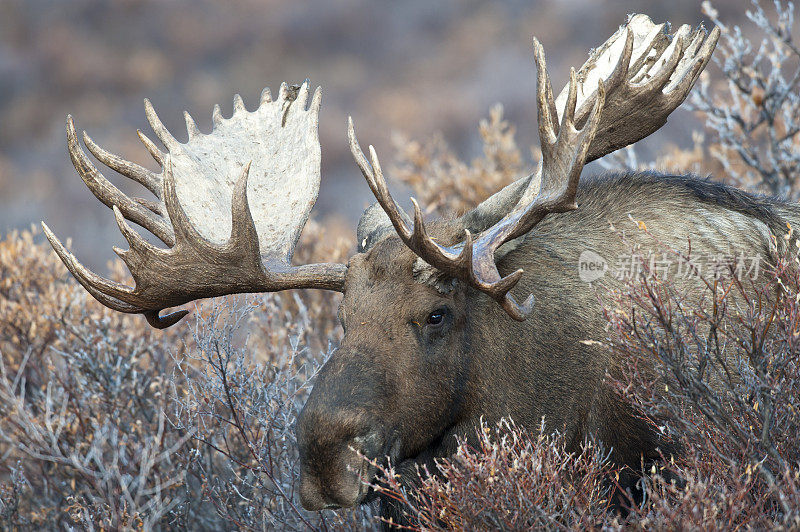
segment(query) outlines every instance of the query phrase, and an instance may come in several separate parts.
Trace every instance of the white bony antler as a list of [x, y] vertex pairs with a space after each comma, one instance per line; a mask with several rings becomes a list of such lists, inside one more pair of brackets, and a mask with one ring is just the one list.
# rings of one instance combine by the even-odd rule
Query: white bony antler
[[[577, 72], [578, 88], [576, 123], [582, 125], [593, 107], [598, 81], [605, 81], [608, 91], [599, 129], [587, 155], [587, 163], [650, 135], [665, 124], [670, 113], [684, 101], [702, 71], [710, 59], [719, 37], [719, 29], [715, 27], [708, 36], [702, 26], [693, 31], [685, 24], [672, 34], [666, 32], [668, 24], [656, 24], [645, 14], [630, 15], [627, 23], [619, 28], [606, 42], [592, 52], [589, 58]], [[568, 83], [554, 101], [559, 116], [563, 116], [569, 89]]]
[[[589, 58], [577, 72], [578, 86], [575, 123], [581, 127], [592, 110], [598, 81], [604, 80], [607, 88], [606, 99], [598, 130], [586, 156], [587, 163], [648, 136], [665, 124], [668, 116], [683, 102], [710, 59], [719, 37], [719, 28], [714, 28], [708, 35], [701, 26], [692, 33], [686, 24], [673, 34], [666, 33], [666, 24], [655, 25], [648, 16], [639, 14], [630, 16], [627, 23], [591, 53]], [[499, 220], [518, 203], [524, 191], [541, 179], [541, 175], [536, 173], [518, 180], [492, 195], [462, 218], [466, 227], [474, 227]], [[568, 83], [556, 98], [552, 112], [563, 116], [569, 88]]]
[[685, 98], [714, 49], [719, 33], [716, 28], [704, 42], [705, 32], [701, 29], [690, 36], [688, 27], [683, 27], [674, 35], [668, 35], [644, 15], [637, 15], [593, 53], [579, 72], [572, 71], [569, 82], [558, 99], [554, 98], [541, 44], [534, 38], [534, 56], [538, 67], [537, 100], [542, 158], [538, 172], [500, 191], [462, 219], [468, 229], [487, 219], [493, 222], [474, 237], [467, 228], [464, 241], [454, 246], [442, 246], [428, 235], [418, 203], [412, 199], [415, 211], [413, 227], [409, 226], [405, 213], [390, 195], [375, 150], [370, 146], [370, 162], [366, 159], [357, 142], [351, 121], [349, 134], [352, 153], [375, 196], [400, 237], [410, 249], [429, 265], [487, 294], [499, 303], [513, 319], [524, 320], [533, 307], [532, 295], [521, 304], [509, 293], [523, 275], [522, 269], [502, 277], [497, 268], [495, 253], [504, 244], [527, 233], [548, 214], [577, 209], [575, 199], [584, 163], [645, 137], [663, 125], [667, 117]]
[[[43, 223], [46, 236], [68, 269], [97, 300], [117, 311], [143, 313], [153, 326], [161, 328], [174, 324], [188, 312], [183, 310], [161, 318], [159, 311], [197, 299], [233, 293], [277, 291], [293, 288], [319, 288], [343, 291], [345, 266], [340, 264], [291, 265], [291, 258], [299, 235], [317, 198], [320, 180], [320, 149], [317, 132], [321, 90], [315, 92], [308, 108], [309, 82], [297, 88], [283, 84], [275, 102], [266, 88], [256, 111], [248, 112], [237, 94], [231, 119], [223, 118], [218, 105], [213, 110], [213, 130], [209, 135], [200, 132], [189, 114], [185, 115], [189, 140], [185, 143], [178, 142], [163, 125], [149, 101], [144, 101], [148, 121], [168, 152], [163, 152], [140, 131], [140, 138], [163, 171], [157, 174], [101, 149], [84, 132], [84, 140], [90, 152], [108, 167], [142, 184], [157, 197], [157, 201], [127, 197], [101, 174], [80, 147], [71, 116], [66, 120], [69, 151], [75, 168], [94, 195], [114, 210], [115, 218], [131, 249], [125, 251], [114, 248], [130, 269], [136, 284], [133, 288], [100, 277], [82, 266]], [[142, 226], [168, 246], [164, 249], [151, 245], [133, 230], [126, 219]]]

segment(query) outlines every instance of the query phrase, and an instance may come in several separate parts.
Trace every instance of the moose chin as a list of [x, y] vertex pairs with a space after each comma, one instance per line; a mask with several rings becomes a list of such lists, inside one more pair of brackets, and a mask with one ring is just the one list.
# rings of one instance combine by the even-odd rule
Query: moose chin
[[[321, 152], [317, 133], [321, 90], [283, 84], [275, 100], [266, 89], [256, 110], [248, 111], [237, 95], [230, 119], [214, 108], [212, 133], [201, 133], [186, 113], [188, 141], [181, 144], [166, 129], [147, 100], [145, 113], [162, 146], [140, 133], [141, 139], [162, 170], [156, 173], [104, 150], [84, 133], [83, 144], [99, 162], [146, 187], [155, 199], [129, 198], [107, 180], [84, 151], [71, 117], [67, 119], [67, 143], [74, 166], [92, 193], [112, 211], [130, 250], [114, 249], [132, 271], [134, 288], [101, 278], [81, 265], [45, 225], [46, 236], [67, 268], [96, 299], [116, 311], [143, 314], [157, 329], [173, 325], [188, 312], [184, 310], [161, 316], [161, 311], [196, 299], [228, 294], [310, 288], [343, 292], [339, 314], [345, 337], [321, 370], [296, 425], [301, 474], [300, 500], [307, 510], [355, 506], [376, 496], [369, 486], [379, 466], [390, 462], [407, 475], [454, 452], [458, 438], [472, 438], [478, 422], [510, 417], [520, 426], [538, 427], [542, 419], [576, 445], [588, 437], [601, 441], [616, 464], [635, 472], [672, 447], [609, 387], [605, 376], [617, 374], [622, 362], [603, 345], [606, 325], [597, 290], [614, 289], [621, 282], [596, 267], [590, 283], [581, 278], [580, 257], [616, 257], [633, 247], [653, 248], [653, 238], [641, 231], [630, 231], [623, 242], [616, 229], [638, 219], [670, 249], [699, 254], [737, 256], [742, 253], [775, 263], [770, 237], [786, 235], [788, 222], [800, 225], [799, 206], [752, 195], [706, 179], [655, 173], [621, 173], [580, 181], [583, 165], [656, 132], [686, 97], [713, 53], [720, 32], [682, 27], [671, 34], [644, 15], [634, 15], [605, 43], [599, 46], [556, 97], [553, 93], [541, 44], [534, 39], [533, 59], [538, 70], [536, 101], [542, 157], [537, 171], [496, 192], [474, 209], [455, 219], [425, 220], [415, 200], [411, 216], [391, 196], [374, 148], [363, 154], [350, 121], [348, 131], [350, 149], [377, 202], [364, 212], [357, 229], [359, 248], [346, 264], [292, 265], [293, 250], [319, 193]], [[130, 221], [151, 232], [164, 246], [152, 245], [131, 228]], [[679, 281], [689, 288], [700, 280], [689, 278]], [[398, 512], [386, 503], [384, 513]]]

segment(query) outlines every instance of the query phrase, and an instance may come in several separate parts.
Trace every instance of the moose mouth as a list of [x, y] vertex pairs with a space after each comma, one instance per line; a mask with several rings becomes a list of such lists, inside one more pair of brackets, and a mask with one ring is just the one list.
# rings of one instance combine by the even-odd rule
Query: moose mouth
[[363, 490], [360, 495], [360, 499], [356, 504], [368, 504], [380, 497], [380, 490], [376, 490], [374, 486], [384, 484], [380, 482], [381, 473], [387, 471], [391, 464], [393, 472], [402, 484], [404, 479], [413, 478], [419, 473], [423, 473], [418, 467], [431, 463], [430, 457], [437, 455], [436, 451], [442, 449], [445, 437], [455, 425], [454, 423], [443, 429], [435, 439], [415, 453], [403, 456], [400, 452], [400, 439], [396, 440], [387, 445], [380, 459], [364, 460], [360, 478], [370, 480], [362, 483]]
[[361, 481], [362, 490], [360, 494], [359, 501], [355, 504], [367, 504], [375, 500], [379, 497], [379, 491], [374, 488], [378, 484], [383, 473], [387, 471], [392, 464], [403, 464], [414, 458], [400, 458], [401, 439], [396, 438], [387, 442], [382, 451], [376, 458], [369, 458], [362, 451], [362, 467], [359, 477]]
[[[382, 491], [380, 487], [386, 484], [380, 480], [390, 468], [401, 478], [405, 478], [416, 473], [416, 465], [420, 463], [421, 456], [431, 449], [431, 445], [422, 449], [416, 454], [405, 456], [400, 455], [401, 442], [399, 438], [388, 443], [384, 448], [382, 453], [378, 454], [376, 458], [370, 458], [362, 451], [358, 451], [362, 458], [362, 464], [358, 474], [360, 481], [360, 490], [357, 498], [352, 506], [371, 503], [378, 499]], [[323, 508], [333, 510], [343, 508], [337, 504], [328, 504]], [[440, 441], [441, 437], [433, 442], [433, 447]]]
[[[389, 495], [409, 480], [413, 480], [417, 474], [428, 472], [418, 466], [432, 464], [432, 457], [438, 455], [446, 436], [454, 426], [450, 425], [445, 427], [435, 439], [423, 446], [412, 449], [412, 453], [403, 453], [402, 442], [396, 431], [374, 431], [352, 439], [349, 448], [351, 453], [346, 465], [347, 473], [329, 479], [321, 485], [313, 477], [305, 478], [305, 474], [301, 473], [301, 493], [307, 493], [302, 505], [308, 510], [331, 510], [371, 503], [385, 495]], [[380, 432], [392, 434], [381, 444]], [[391, 473], [392, 482], [386, 482], [387, 473]]]

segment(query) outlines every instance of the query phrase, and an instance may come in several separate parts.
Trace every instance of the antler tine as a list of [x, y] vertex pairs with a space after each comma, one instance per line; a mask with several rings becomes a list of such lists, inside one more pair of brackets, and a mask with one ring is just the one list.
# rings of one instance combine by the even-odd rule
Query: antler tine
[[428, 263], [446, 272], [451, 273], [462, 270], [460, 265], [469, 260], [466, 256], [466, 248], [455, 249], [442, 246], [438, 244], [429, 236], [422, 217], [422, 212], [416, 199], [411, 198], [415, 212], [412, 229], [409, 229], [408, 217], [404, 210], [400, 207], [390, 194], [377, 154], [373, 146], [369, 145], [370, 157], [370, 162], [368, 162], [360, 147], [355, 134], [352, 118], [348, 119], [348, 138], [352, 154], [371, 190], [381, 206], [388, 216], [397, 233], [407, 246]]
[[138, 281], [137, 277], [142, 258], [157, 252], [157, 248], [148, 242], [132, 229], [116, 206], [113, 209], [114, 216], [121, 233], [130, 246], [130, 250], [123, 250], [115, 246], [112, 249], [126, 264], [133, 275], [135, 281]]
[[232, 199], [232, 228], [231, 237], [228, 247], [236, 249], [248, 249], [246, 256], [255, 259], [251, 267], [261, 271], [263, 267], [260, 260], [260, 248], [255, 225], [250, 208], [247, 193], [247, 187], [252, 161], [248, 161], [244, 166], [234, 188]]
[[535, 301], [533, 294], [529, 294], [525, 301], [521, 304], [517, 303], [515, 299], [510, 294], [506, 294], [500, 305], [509, 315], [513, 319], [517, 321], [524, 321], [532, 311]]
[[533, 40], [534, 53], [534, 57], [537, 68], [537, 100], [539, 116], [538, 124], [539, 128], [540, 142], [550, 144], [554, 143], [559, 131], [557, 113], [550, 82], [546, 67], [546, 62], [543, 47], [535, 36]]
[[241, 94], [234, 94], [233, 103], [233, 110], [234, 114], [247, 111], [246, 110]]
[[221, 125], [223, 121], [222, 113], [219, 104], [215, 104], [212, 111], [212, 118], [213, 128], [215, 129]]
[[194, 120], [191, 116], [188, 111], [184, 111], [184, 117], [186, 125], [188, 137], [191, 139], [201, 134], [201, 133]]
[[263, 104], [272, 102], [272, 98], [270, 89], [267, 87], [262, 90], [262, 92], [260, 96], [260, 105], [264, 105]]
[[348, 141], [351, 152], [358, 166], [368, 183], [373, 194], [376, 194], [376, 190], [374, 184], [374, 177], [373, 172], [362, 150], [355, 134], [353, 121], [351, 115], [348, 118]]
[[634, 42], [634, 35], [630, 28], [626, 28], [625, 33], [625, 43], [622, 52], [612, 73], [608, 78], [606, 82], [606, 89], [612, 88], [620, 84], [625, 82], [631, 67], [630, 63], [632, 58]]
[[641, 85], [641, 90], [646, 92], [655, 91], [661, 91], [669, 81], [682, 57], [685, 47], [685, 40], [677, 35], [671, 44], [673, 49], [671, 54], [659, 71], [654, 74], [652, 78]]
[[650, 67], [661, 57], [670, 43], [665, 39], [661, 39], [657, 38], [652, 38], [647, 44], [646, 48], [639, 53], [637, 57], [631, 64], [629, 68], [630, 76], [629, 82], [638, 82], [640, 78], [646, 76]]
[[137, 203], [144, 207], [153, 213], [159, 216], [163, 217], [165, 214], [161, 204], [157, 202], [142, 198], [134, 197], [132, 200]]
[[69, 251], [65, 247], [44, 222], [41, 223], [46, 237], [57, 254], [62, 261], [67, 267], [70, 272], [88, 292], [100, 302], [108, 307], [121, 312], [132, 313], [140, 312], [143, 310], [135, 306], [112, 297], [96, 289], [85, 277], [81, 275], [81, 269], [85, 269]]
[[321, 87], [317, 87], [312, 97], [312, 101], [310, 107], [310, 111], [318, 113], [321, 105], [322, 91]]
[[171, 152], [179, 148], [180, 144], [169, 132], [161, 121], [149, 99], [145, 98], [144, 101], [145, 111], [146, 117], [151, 127], [164, 146]]
[[471, 235], [468, 234], [469, 246], [452, 248], [440, 245], [433, 240], [429, 235], [423, 220], [422, 212], [415, 198], [411, 198], [415, 213], [414, 220], [414, 229], [406, 244], [420, 256], [425, 261], [448, 273], [458, 272], [463, 270], [467, 264], [471, 262], [472, 244]]
[[126, 218], [142, 226], [152, 233], [167, 245], [172, 245], [174, 241], [174, 236], [170, 227], [166, 223], [143, 206], [122, 193], [119, 189], [109, 182], [93, 164], [80, 146], [72, 117], [68, 115], [66, 128], [69, 153], [74, 166], [86, 185], [95, 196], [108, 207], [118, 206]]
[[128, 161], [117, 155], [107, 151], [94, 142], [88, 134], [84, 131], [83, 136], [84, 143], [95, 158], [111, 169], [141, 184], [157, 197], [161, 196], [161, 178], [153, 172], [135, 163]]
[[371, 165], [361, 149], [355, 133], [352, 117], [348, 117], [348, 139], [351, 151], [354, 158], [375, 197], [389, 217], [398, 234], [407, 242], [412, 238], [412, 232], [405, 221], [409, 218], [395, 201], [389, 192], [379, 162], [378, 158], [373, 146], [369, 146], [371, 161]]
[[43, 229], [48, 240], [62, 261], [73, 275], [90, 293], [97, 298], [96, 293], [102, 294], [103, 299], [112, 298], [113, 306], [101, 301], [112, 309], [124, 312], [139, 312], [144, 310], [130, 302], [121, 299], [131, 294], [131, 290], [126, 286], [104, 278], [96, 274], [81, 264], [65, 247], [44, 222], [42, 222]]
[[165, 165], [166, 154], [160, 150], [150, 138], [145, 135], [142, 131], [137, 129], [137, 135], [140, 140], [143, 144], [153, 159], [162, 167]]
[[172, 326], [178, 322], [190, 312], [188, 310], [182, 309], [160, 317], [160, 310], [150, 310], [142, 312], [149, 324], [156, 329], [165, 329]]
[[295, 100], [294, 105], [301, 109], [305, 109], [310, 90], [310, 82], [307, 78], [301, 85], [301, 86], [297, 93]]
[[[670, 85], [665, 88], [665, 92], [669, 106], [677, 106], [683, 101], [691, 90], [699, 76], [710, 60], [720, 35], [720, 29], [716, 26], [703, 41], [704, 33], [701, 29], [697, 31], [692, 43], [688, 48], [690, 50], [696, 47], [700, 48], [692, 55], [692, 65], [683, 76], [677, 79]], [[698, 46], [701, 41], [703, 46]]]
[[[563, 117], [561, 121], [561, 127], [565, 127], [568, 126], [575, 130], [575, 115], [577, 99], [577, 79], [574, 67], [570, 67], [569, 87], [568, 96]], [[559, 135], [561, 137], [561, 131]]]

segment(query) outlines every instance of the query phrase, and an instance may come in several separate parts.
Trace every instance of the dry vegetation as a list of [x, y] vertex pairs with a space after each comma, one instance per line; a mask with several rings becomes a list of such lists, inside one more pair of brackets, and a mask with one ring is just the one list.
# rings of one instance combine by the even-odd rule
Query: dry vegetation
[[[310, 514], [299, 508], [293, 423], [318, 368], [341, 334], [336, 322], [337, 295], [310, 292], [230, 298], [197, 306], [192, 318], [165, 332], [150, 329], [143, 318], [108, 311], [84, 292], [32, 230], [6, 235], [0, 248], [0, 529], [43, 529], [358, 529], [379, 527], [373, 508]], [[655, 529], [800, 528], [800, 343], [800, 264], [790, 252], [755, 286], [744, 286], [733, 276], [707, 280], [704, 301], [687, 309], [683, 293], [643, 265], [644, 274], [605, 300], [609, 324], [607, 344], [626, 363], [610, 378], [623, 396], [683, 448], [640, 481], [645, 497], [634, 500], [619, 492], [604, 450], [590, 441], [576, 452], [568, 451], [559, 436], [507, 422], [478, 428], [477, 446], [461, 445], [456, 456], [442, 462], [434, 477], [422, 470], [417, 491], [398, 485], [389, 469], [375, 488], [406, 506], [410, 529], [529, 529], [651, 528]], [[764, 33], [765, 45], [748, 45], [736, 28], [726, 28], [719, 56], [724, 80], [705, 80], [693, 103], [708, 120], [710, 132], [696, 135], [694, 149], [665, 153], [655, 166], [730, 176], [736, 184], [796, 195], [796, 118], [799, 114], [797, 50], [791, 39], [791, 8], [784, 4], [776, 23], [756, 8], [750, 18]], [[532, 166], [514, 141], [514, 131], [496, 106], [480, 127], [485, 155], [467, 164], [438, 138], [431, 142], [399, 141], [395, 174], [440, 215], [464, 211]], [[343, 259], [353, 247], [340, 228], [309, 224], [297, 259]], [[606, 164], [634, 168], [644, 166], [630, 149]], [[119, 263], [114, 265], [117, 278], [124, 279]]]

